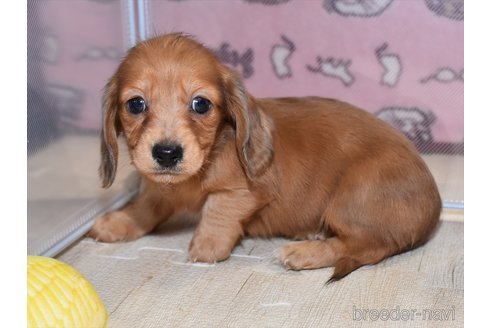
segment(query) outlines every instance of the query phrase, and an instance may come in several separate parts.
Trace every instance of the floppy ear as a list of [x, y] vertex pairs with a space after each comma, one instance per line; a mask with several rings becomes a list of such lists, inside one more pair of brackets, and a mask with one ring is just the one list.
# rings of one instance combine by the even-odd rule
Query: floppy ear
[[108, 83], [105, 88], [105, 92], [103, 100], [103, 120], [101, 138], [101, 161], [99, 169], [99, 173], [102, 181], [102, 185], [105, 189], [111, 186], [114, 180], [116, 173], [118, 158], [118, 147], [117, 138], [120, 132], [118, 117], [117, 118], [118, 104], [117, 84], [114, 76]]
[[254, 98], [247, 93], [241, 78], [238, 73], [228, 68], [224, 67], [223, 77], [224, 89], [224, 95], [227, 112], [235, 126], [236, 149], [242, 165], [249, 179], [254, 180], [254, 178], [261, 175], [268, 166], [272, 160], [274, 151], [273, 147], [272, 132], [274, 127], [273, 122], [261, 109], [256, 103]]

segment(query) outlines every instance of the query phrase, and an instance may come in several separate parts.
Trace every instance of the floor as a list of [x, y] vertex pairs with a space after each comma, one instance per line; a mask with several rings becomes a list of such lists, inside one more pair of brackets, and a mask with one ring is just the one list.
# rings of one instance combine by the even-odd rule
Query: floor
[[271, 258], [272, 251], [288, 241], [283, 239], [246, 239], [237, 247], [229, 260], [212, 265], [186, 262], [187, 248], [193, 229], [193, 223], [176, 220], [165, 225], [155, 233], [133, 242], [118, 244], [105, 244], [84, 238], [58, 258], [76, 267], [94, 285], [110, 314], [108, 327], [358, 327], [462, 327], [464, 286], [463, 223], [458, 221], [442, 221], [433, 239], [423, 247], [391, 258], [377, 265], [361, 268], [340, 281], [329, 285], [324, 285], [332, 272], [331, 268], [298, 272], [286, 270]]
[[[155, 233], [133, 242], [118, 244], [97, 243], [88, 239], [81, 239], [58, 257], [82, 272], [98, 291], [110, 314], [109, 327], [123, 328], [128, 327], [463, 327], [463, 265], [464, 257], [463, 228], [463, 210], [446, 210], [441, 217], [442, 221], [433, 239], [421, 248], [389, 259], [375, 266], [361, 268], [339, 282], [326, 286], [326, 282], [332, 272], [331, 268], [297, 272], [286, 270], [272, 259], [271, 254], [277, 247], [289, 241], [282, 239], [246, 239], [237, 247], [229, 260], [214, 265], [192, 264], [185, 261], [194, 223], [186, 219], [171, 221]], [[28, 248], [35, 250], [43, 241], [64, 234], [77, 224], [73, 220], [89, 206], [103, 206], [93, 201], [103, 199], [110, 200], [115, 191], [127, 185], [126, 175], [131, 174], [129, 160], [124, 160], [114, 189], [102, 193], [97, 179], [98, 147], [98, 136], [69, 136], [53, 143], [28, 159]], [[424, 156], [435, 177], [442, 196], [448, 200], [463, 200], [463, 157], [433, 156]]]

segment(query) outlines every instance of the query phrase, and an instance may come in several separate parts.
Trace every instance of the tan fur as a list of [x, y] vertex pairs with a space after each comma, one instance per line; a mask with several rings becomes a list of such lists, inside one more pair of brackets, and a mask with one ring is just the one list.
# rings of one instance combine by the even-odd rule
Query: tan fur
[[[268, 237], [283, 236], [299, 240], [281, 247], [275, 254], [286, 267], [296, 270], [335, 266], [334, 280], [339, 279], [362, 265], [377, 263], [387, 257], [421, 245], [429, 238], [440, 216], [441, 201], [434, 179], [412, 144], [395, 130], [370, 114], [338, 100], [314, 97], [270, 99], [255, 99], [246, 91], [239, 75], [222, 65], [209, 50], [190, 38], [179, 34], [171, 34], [148, 40], [131, 49], [108, 84], [104, 104], [105, 109], [101, 149], [102, 154], [101, 173], [104, 187], [110, 187], [116, 173], [118, 152], [116, 138], [121, 133], [127, 142], [133, 163], [142, 176], [143, 192], [121, 210], [109, 213], [97, 220], [89, 235], [99, 240], [110, 242], [136, 239], [149, 232], [172, 215], [184, 211], [200, 212], [201, 218], [190, 245], [189, 259], [193, 261], [215, 262], [227, 259], [234, 247], [244, 235]], [[153, 145], [164, 140], [179, 143], [185, 150], [176, 172], [162, 172], [152, 158], [151, 151]], [[126, 102], [134, 96], [144, 97], [150, 109], [145, 114], [133, 115], [126, 110]], [[203, 116], [190, 111], [190, 102], [197, 94], [212, 101], [213, 108]]]

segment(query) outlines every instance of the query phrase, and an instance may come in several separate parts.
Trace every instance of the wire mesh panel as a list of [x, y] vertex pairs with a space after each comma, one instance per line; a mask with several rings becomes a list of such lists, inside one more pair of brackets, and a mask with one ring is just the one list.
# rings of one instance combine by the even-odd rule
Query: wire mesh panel
[[464, 15], [463, 0], [309, 0], [235, 0], [225, 1], [205, 0], [187, 1], [138, 1], [145, 5], [147, 36], [172, 32], [184, 32], [192, 35], [212, 49], [222, 61], [241, 72], [251, 93], [258, 97], [317, 95], [344, 100], [373, 113], [398, 129], [414, 143], [430, 167], [438, 183], [445, 205], [449, 207], [461, 207], [463, 203], [463, 169], [464, 135], [463, 117], [464, 99], [463, 25]]
[[106, 193], [100, 187], [97, 171], [99, 160], [99, 137], [101, 121], [101, 99], [103, 86], [115, 69], [126, 48], [120, 1], [85, 1], [29, 0], [28, 5], [28, 70], [27, 83], [28, 105], [27, 111], [28, 195], [27, 203], [28, 221], [28, 253], [51, 255], [59, 251], [86, 231], [93, 217], [113, 204], [126, 200], [135, 188], [135, 183], [125, 178], [130, 170], [130, 165], [123, 166], [118, 185]]

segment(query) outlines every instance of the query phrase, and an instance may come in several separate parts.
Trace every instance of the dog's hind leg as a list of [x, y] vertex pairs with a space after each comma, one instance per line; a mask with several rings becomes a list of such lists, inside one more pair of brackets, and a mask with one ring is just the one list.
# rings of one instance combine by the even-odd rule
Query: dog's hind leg
[[274, 255], [283, 265], [292, 270], [315, 269], [326, 267], [335, 267], [335, 270], [329, 282], [338, 280], [342, 278], [363, 265], [378, 263], [388, 255], [389, 249], [368, 241], [351, 239], [342, 241], [339, 237], [333, 237], [326, 240], [311, 240], [288, 243], [277, 250]]
[[333, 237], [326, 240], [311, 240], [291, 242], [281, 247], [275, 251], [274, 256], [277, 259], [285, 266], [290, 269], [297, 270], [310, 269], [314, 269], [332, 266], [339, 260], [341, 255], [345, 254], [346, 250], [345, 246], [341, 240], [336, 237]]
[[[284, 245], [278, 252], [278, 257], [286, 267], [297, 270], [334, 266], [335, 270], [330, 281], [337, 281], [363, 265], [375, 264], [387, 257], [422, 245], [429, 237], [439, 218], [440, 208], [439, 194], [429, 173], [425, 169], [425, 164], [409, 158], [404, 164], [395, 166], [388, 160], [369, 160], [353, 164], [339, 181], [336, 191], [330, 199], [322, 218], [323, 227], [333, 233], [334, 237], [321, 241], [306, 241]], [[412, 175], [404, 175], [404, 172], [417, 172]]]

